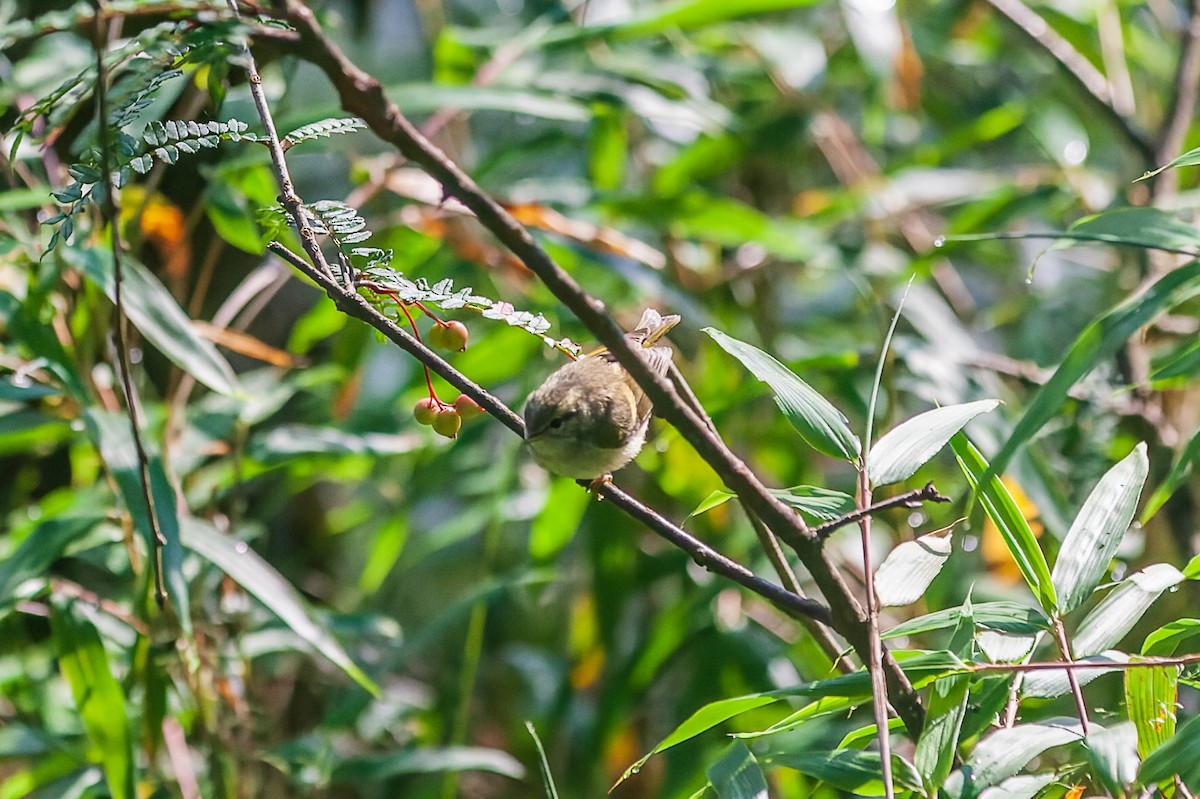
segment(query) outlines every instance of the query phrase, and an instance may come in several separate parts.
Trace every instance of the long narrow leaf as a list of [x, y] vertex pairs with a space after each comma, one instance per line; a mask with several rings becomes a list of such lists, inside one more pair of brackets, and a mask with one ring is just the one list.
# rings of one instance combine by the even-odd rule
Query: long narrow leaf
[[1175, 734], [1176, 726], [1176, 707], [1178, 691], [1179, 668], [1174, 666], [1132, 668], [1125, 671], [1124, 695], [1127, 712], [1137, 731], [1137, 752], [1141, 757], [1146, 758]]
[[720, 758], [707, 769], [707, 777], [719, 799], [768, 799], [768, 788], [765, 777], [754, 756], [742, 742], [734, 740], [726, 749]]
[[1058, 598], [1058, 613], [1065, 615], [1077, 607], [1090, 596], [1106, 572], [1107, 568], [1132, 520], [1149, 468], [1145, 444], [1140, 442], [1130, 454], [1107, 472], [1088, 496], [1063, 542], [1051, 576]]
[[[186, 314], [162, 284], [141, 264], [128, 258], [122, 262], [122, 290], [124, 310], [132, 323], [155, 347], [180, 368], [211, 389], [224, 395], [240, 395], [240, 391], [237, 380], [229, 364], [213, 345], [196, 332]], [[71, 249], [64, 252], [64, 258], [100, 287], [113, 300], [115, 296], [115, 284], [112, 258], [104, 248]]]
[[108, 787], [113, 799], [134, 799], [134, 768], [131, 738], [123, 690], [116, 677], [101, 638], [94, 625], [81, 617], [70, 606], [56, 607], [51, 612], [51, 629], [60, 668], [69, 686], [89, 743], [89, 758], [102, 765]]
[[901, 481], [910, 477], [945, 446], [970, 420], [983, 413], [991, 411], [999, 404], [999, 400], [984, 400], [975, 402], [939, 408], [921, 414], [900, 424], [884, 435], [872, 446], [868, 459], [868, 472], [873, 485], [880, 486]]
[[1019, 569], [1046, 613], [1053, 613], [1057, 604], [1055, 589], [1046, 560], [1030, 527], [1013, 498], [997, 474], [995, 464], [990, 466], [980, 453], [960, 432], [951, 441], [957, 459], [973, 490], [977, 492], [986, 513], [996, 526]]
[[985, 789], [1013, 776], [1034, 758], [1051, 748], [1080, 740], [1083, 734], [1077, 722], [1062, 721], [1053, 723], [1022, 724], [996, 731], [979, 743], [964, 767], [950, 775], [944, 786], [944, 792], [954, 799], [971, 799]]
[[703, 329], [719, 345], [736, 358], [761, 381], [768, 384], [775, 394], [776, 401], [790, 422], [810, 446], [824, 454], [853, 461], [858, 458], [861, 443], [848, 427], [848, 422], [842, 413], [775, 358], [751, 345], [733, 338], [714, 328]]
[[1086, 328], [1073, 343], [1064, 359], [1051, 378], [1038, 391], [1003, 447], [992, 460], [992, 469], [1001, 474], [1017, 450], [1025, 444], [1059, 411], [1073, 385], [1097, 366], [1112, 357], [1138, 329], [1150, 321], [1159, 313], [1175, 306], [1195, 293], [1200, 275], [1200, 261], [1193, 261], [1168, 273], [1145, 292], [1129, 299], [1110, 310]]
[[183, 545], [215, 565], [278, 617], [311, 646], [372, 694], [378, 694], [379, 688], [353, 661], [334, 637], [312, 616], [300, 594], [269, 564], [243, 543], [223, 534], [209, 524], [190, 518], [185, 520], [182, 530]]
[[1096, 654], [1118, 643], [1134, 626], [1154, 601], [1166, 590], [1184, 581], [1184, 575], [1171, 564], [1160, 563], [1151, 565], [1125, 579], [1098, 605], [1082, 621], [1072, 641], [1073, 652], [1078, 658]]
[[1174, 736], [1146, 757], [1139, 772], [1139, 778], [1143, 785], [1153, 785], [1178, 775], [1188, 787], [1194, 790], [1200, 789], [1200, 717], [1195, 717], [1179, 728]]

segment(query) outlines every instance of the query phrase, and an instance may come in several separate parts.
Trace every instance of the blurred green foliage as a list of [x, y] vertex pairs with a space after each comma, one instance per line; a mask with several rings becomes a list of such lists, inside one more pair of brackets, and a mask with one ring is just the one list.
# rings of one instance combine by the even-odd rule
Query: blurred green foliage
[[[344, 117], [326, 80], [279, 26], [236, 23], [223, 8], [195, 2], [108, 4], [106, 59], [120, 164], [124, 305], [154, 506], [165, 535], [166, 608], [154, 604], [151, 531], [114, 348], [113, 265], [100, 217], [91, 5], [13, 0], [0, 5], [0, 532], [0, 796], [546, 796], [531, 721], [562, 796], [600, 796], [642, 755], [674, 739], [612, 793], [633, 797], [756, 796], [800, 797], [882, 792], [863, 675], [842, 677], [807, 632], [762, 601], [710, 575], [612, 507], [533, 467], [515, 436], [487, 416], [467, 423], [452, 443], [412, 420], [426, 377], [417, 365], [263, 252], [270, 237], [292, 245], [234, 41], [250, 35], [281, 132]], [[888, 642], [913, 651], [911, 673], [978, 776], [974, 784], [932, 739], [897, 748], [900, 788], [974, 795], [990, 779], [1023, 796], [1061, 796], [1074, 781], [1117, 795], [1128, 783], [1130, 740], [1145, 759], [1142, 781], [1195, 776], [1195, 670], [1131, 679], [1089, 672], [1094, 739], [1031, 723], [1027, 761], [1001, 763], [1006, 740], [986, 737], [1011, 695], [1001, 674], [950, 675], [957, 658], [981, 659], [1039, 632], [1038, 659], [1055, 657], [1046, 629], [1059, 607], [1047, 573], [1080, 510], [1145, 525], [1088, 532], [1117, 555], [1101, 574], [1067, 577], [1083, 602], [1066, 626], [1130, 653], [1192, 654], [1196, 568], [1121, 584], [1102, 605], [1132, 627], [1099, 630], [1092, 589], [1153, 564], [1186, 564], [1195, 552], [1200, 406], [1196, 272], [1178, 253], [1199, 253], [1195, 157], [1142, 183], [1134, 180], [1198, 144], [1196, 132], [1166, 134], [1196, 86], [1175, 68], [1193, 9], [1181, 3], [1032, 5], [1052, 32], [1107, 81], [1099, 98], [990, 3], [795, 2], [791, 0], [549, 3], [392, 1], [316, 5], [321, 21], [429, 136], [532, 229], [540, 244], [628, 327], [647, 304], [684, 315], [673, 335], [677, 361], [724, 437], [771, 486], [855, 494], [857, 474], [850, 460], [813, 451], [757, 381], [701, 330], [769, 353], [847, 417], [849, 433], [820, 449], [838, 456], [864, 434], [880, 343], [911, 279], [884, 367], [874, 437], [933, 407], [1003, 399], [914, 475], [875, 498], [932, 481], [955, 502], [875, 518], [875, 564], [899, 542], [954, 524], [949, 560], [915, 606], [884, 609], [884, 630], [931, 611]], [[394, 270], [428, 288], [442, 280], [549, 321], [548, 337], [587, 344], [587, 334], [537, 281], [433, 183], [371, 137], [337, 121], [310, 128], [287, 157], [302, 198], [356, 211]], [[772, 572], [751, 526], [709, 467], [664, 425], [617, 483], [762, 576]], [[472, 344], [451, 363], [515, 407], [564, 357], [527, 330], [463, 309]], [[1091, 492], [1142, 441], [1148, 465], [1116, 514]], [[1071, 697], [1044, 686], [1020, 704], [1022, 722], [1074, 715]], [[826, 546], [857, 592], [863, 583], [860, 542], [848, 529]], [[1176, 737], [1163, 733], [1165, 696], [1173, 725], [1175, 690], [1186, 716]], [[146, 125], [172, 121], [222, 124], [194, 135]], [[1035, 756], [1067, 741], [1036, 775], [1013, 776]], [[768, 731], [732, 744], [721, 732]]]

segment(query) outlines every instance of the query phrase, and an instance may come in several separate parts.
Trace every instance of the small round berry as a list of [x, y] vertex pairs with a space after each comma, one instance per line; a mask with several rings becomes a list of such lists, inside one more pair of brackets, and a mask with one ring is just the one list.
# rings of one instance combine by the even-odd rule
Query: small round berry
[[429, 337], [430, 343], [437, 348], [450, 351], [464, 351], [467, 347], [469, 332], [467, 327], [461, 321], [454, 320], [441, 324], [437, 324], [430, 330]]
[[432, 397], [424, 397], [416, 403], [413, 412], [414, 417], [419, 424], [426, 425], [432, 425], [437, 413], [440, 408], [440, 403]]
[[455, 409], [464, 421], [468, 421], [484, 413], [483, 408], [473, 399], [465, 394], [460, 394], [455, 400], [453, 404]]
[[451, 406], [444, 406], [437, 413], [432, 423], [432, 427], [438, 434], [452, 439], [456, 438], [459, 430], [461, 426], [462, 420], [457, 411]]

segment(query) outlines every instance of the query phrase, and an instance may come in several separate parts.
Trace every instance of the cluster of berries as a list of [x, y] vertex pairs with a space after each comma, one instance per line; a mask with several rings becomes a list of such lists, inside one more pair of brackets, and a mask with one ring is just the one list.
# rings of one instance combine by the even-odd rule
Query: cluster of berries
[[[456, 438], [463, 422], [481, 415], [484, 411], [474, 400], [465, 394], [461, 394], [451, 403], [446, 403], [435, 396], [430, 385], [430, 395], [418, 401], [413, 412], [414, 417], [418, 423], [431, 426], [440, 435], [450, 438]], [[468, 330], [462, 322], [456, 321], [436, 323], [428, 334], [429, 344], [444, 350], [460, 352], [466, 350], [468, 339]]]

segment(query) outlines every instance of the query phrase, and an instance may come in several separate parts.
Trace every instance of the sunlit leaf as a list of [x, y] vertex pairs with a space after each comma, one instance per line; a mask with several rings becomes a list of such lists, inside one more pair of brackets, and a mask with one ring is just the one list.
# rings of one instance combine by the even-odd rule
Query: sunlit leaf
[[[130, 321], [155, 347], [180, 368], [211, 389], [223, 394], [236, 395], [241, 393], [237, 380], [229, 364], [213, 345], [197, 333], [185, 313], [163, 285], [144, 266], [126, 256], [122, 263], [122, 291], [123, 307]], [[115, 303], [114, 272], [111, 255], [104, 247], [64, 251], [64, 258], [100, 287]]]
[[1167, 623], [1147, 635], [1142, 645], [1141, 654], [1148, 656], [1171, 656], [1175, 654], [1183, 643], [1195, 637], [1200, 636], [1200, 619], [1184, 618]]
[[1138, 755], [1145, 758], [1174, 735], [1176, 728], [1176, 707], [1178, 691], [1179, 666], [1146, 666], [1124, 670], [1124, 690], [1125, 704], [1130, 720], [1136, 726]]
[[1161, 593], [1183, 581], [1185, 576], [1171, 564], [1160, 563], [1151, 565], [1125, 579], [1098, 605], [1082, 621], [1072, 641], [1073, 652], [1078, 657], [1084, 657], [1098, 653], [1119, 642], [1132, 628]]
[[910, 477], [923, 465], [941, 450], [958, 431], [977, 415], [993, 410], [999, 404], [999, 400], [984, 400], [965, 404], [938, 408], [921, 414], [900, 424], [883, 436], [872, 446], [868, 458], [868, 474], [873, 484], [879, 486], [902, 481]]
[[1148, 755], [1143, 762], [1139, 774], [1139, 778], [1143, 785], [1153, 785], [1178, 775], [1187, 786], [1194, 791], [1200, 788], [1200, 717], [1194, 717], [1176, 731], [1175, 735]]
[[876, 595], [881, 606], [901, 606], [910, 604], [920, 599], [949, 557], [952, 550], [952, 539], [950, 530], [923, 536], [911, 541], [903, 542], [892, 550], [878, 569], [875, 576]]
[[1090, 494], [1075, 519], [1063, 542], [1051, 576], [1058, 596], [1058, 609], [1061, 614], [1069, 613], [1089, 597], [1102, 578], [1133, 518], [1149, 466], [1144, 442], [1106, 473]]
[[1023, 576], [1044, 610], [1051, 613], [1057, 606], [1055, 589], [1046, 560], [1030, 527], [1011, 495], [997, 474], [995, 464], [989, 465], [980, 453], [960, 432], [952, 438], [952, 445], [958, 461], [972, 488], [978, 495], [985, 512], [998, 529]]
[[335, 766], [332, 773], [332, 781], [336, 783], [355, 783], [384, 780], [404, 775], [472, 771], [488, 772], [516, 779], [524, 778], [524, 767], [512, 756], [500, 750], [478, 747], [446, 747], [442, 748], [420, 748], [401, 750], [391, 753], [358, 756], [344, 759]]
[[119, 683], [99, 633], [91, 622], [85, 619], [69, 606], [54, 607], [50, 617], [52, 634], [59, 667], [69, 686], [89, 743], [89, 758], [102, 765], [109, 790], [114, 799], [132, 799], [135, 795], [132, 743], [124, 691]]
[[259, 601], [319, 653], [341, 669], [367, 691], [377, 695], [379, 688], [354, 662], [328, 630], [311, 613], [299, 592], [270, 565], [244, 543], [220, 532], [210, 524], [193, 519], [186, 519], [182, 529], [182, 539], [184, 546], [211, 562]]
[[[1021, 686], [1021, 692], [1023, 696], [1042, 698], [1051, 698], [1065, 695], [1071, 688], [1067, 669], [1040, 669], [1028, 673]], [[1076, 662], [1090, 665], [1092, 667], [1075, 669], [1076, 679], [1081, 686], [1087, 684], [1103, 675], [1120, 670], [1121, 665], [1129, 661], [1129, 655], [1115, 650], [1109, 650], [1100, 654], [1076, 658]], [[1100, 664], [1113, 664], [1110, 668]]]
[[1136, 728], [1132, 722], [1121, 722], [1105, 729], [1092, 721], [1086, 737], [1086, 747], [1093, 767], [1093, 771], [1112, 796], [1122, 795], [1130, 784], [1136, 779], [1140, 762], [1137, 749], [1138, 738]]
[[[996, 601], [974, 604], [971, 609], [971, 617], [974, 623], [982, 628], [1022, 635], [1031, 635], [1049, 628], [1049, 619], [1039, 609], [1009, 601]], [[950, 608], [910, 619], [882, 633], [884, 639], [919, 634], [955, 626], [961, 617], [962, 608]]]
[[847, 420], [835, 407], [777, 360], [761, 350], [731, 337], [712, 327], [704, 329], [720, 346], [736, 358], [761, 381], [768, 384], [776, 396], [776, 401], [788, 419], [804, 439], [820, 453], [853, 461], [859, 456], [860, 442], [849, 429]]
[[1051, 723], [1021, 724], [995, 731], [978, 744], [963, 767], [949, 775], [943, 787], [944, 792], [954, 799], [970, 799], [979, 795], [982, 790], [997, 784], [1014, 775], [1036, 757], [1049, 749], [1083, 739], [1082, 732], [1077, 721], [1063, 720]]

